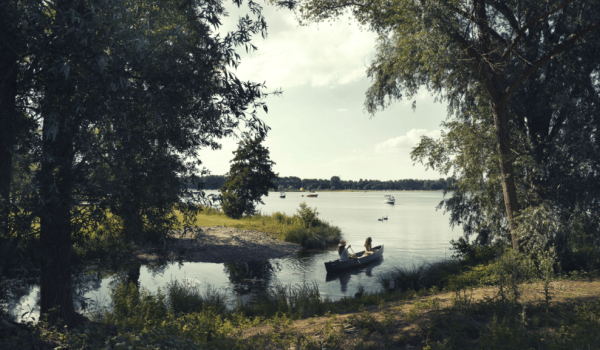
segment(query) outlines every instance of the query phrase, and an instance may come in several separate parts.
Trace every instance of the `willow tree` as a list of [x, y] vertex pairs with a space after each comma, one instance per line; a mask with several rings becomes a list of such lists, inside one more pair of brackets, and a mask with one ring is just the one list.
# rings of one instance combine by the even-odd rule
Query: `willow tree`
[[[240, 63], [234, 47], [249, 44], [253, 34], [265, 34], [266, 26], [258, 5], [250, 1], [248, 5], [255, 18], [242, 18], [236, 30], [221, 36], [216, 33], [225, 11], [221, 0], [139, 1], [118, 0], [112, 1], [55, 0], [46, 2], [24, 1], [14, 8], [18, 15], [3, 20], [24, 21], [22, 39], [26, 49], [17, 57], [18, 78], [27, 75], [33, 83], [20, 91], [24, 105], [13, 105], [16, 113], [25, 112], [39, 123], [40, 131], [26, 147], [32, 158], [33, 188], [19, 203], [19, 215], [39, 220], [39, 224], [17, 228], [5, 235], [19, 235], [33, 239], [39, 234], [38, 254], [41, 271], [41, 313], [50, 315], [51, 322], [61, 319], [68, 324], [76, 323], [71, 284], [73, 248], [86, 243], [94, 229], [109, 216], [107, 210], [112, 208], [126, 226], [117, 239], [124, 241], [138, 241], [149, 238], [164, 241], [174, 224], [181, 197], [185, 195], [187, 179], [202, 170], [198, 150], [204, 147], [220, 148], [219, 139], [246, 127], [258, 135], [264, 135], [268, 129], [256, 116], [256, 110], [264, 108], [262, 84], [241, 81], [230, 71]], [[78, 205], [84, 201], [91, 205], [87, 208]]]
[[374, 82], [368, 91], [365, 106], [367, 111], [372, 114], [385, 107], [393, 100], [412, 97], [422, 86], [449, 102], [451, 110], [459, 109], [464, 100], [475, 90], [484, 94], [480, 103], [486, 104], [492, 117], [496, 150], [505, 210], [511, 233], [512, 247], [520, 249], [516, 218], [521, 208], [518, 198], [508, 105], [520, 86], [545, 64], [555, 62], [567, 50], [576, 46], [593, 44], [586, 42], [586, 36], [600, 28], [599, 1], [552, 0], [548, 1], [476, 0], [453, 1], [449, 0], [421, 1], [403, 0], [313, 0], [299, 1], [291, 0], [277, 2], [282, 6], [298, 8], [303, 19], [311, 21], [323, 21], [338, 17], [349, 11], [361, 24], [379, 32], [378, 55], [367, 71]]

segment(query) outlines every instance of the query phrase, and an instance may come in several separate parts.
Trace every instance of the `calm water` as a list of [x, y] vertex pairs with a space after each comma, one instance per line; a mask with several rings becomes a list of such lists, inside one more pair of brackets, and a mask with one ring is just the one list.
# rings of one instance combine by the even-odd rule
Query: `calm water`
[[[341, 228], [344, 237], [356, 252], [362, 250], [366, 237], [372, 236], [373, 246], [385, 244], [384, 258], [362, 269], [331, 275], [326, 274], [324, 262], [337, 259], [336, 247], [325, 251], [302, 252], [296, 256], [259, 262], [236, 264], [193, 263], [173, 264], [157, 269], [142, 266], [140, 270], [140, 285], [151, 291], [155, 291], [169, 281], [188, 279], [200, 284], [204, 287], [212, 287], [228, 295], [232, 305], [238, 297], [245, 298], [254, 291], [278, 284], [287, 285], [297, 285], [305, 282], [317, 284], [323, 297], [338, 299], [344, 296], [353, 296], [360, 285], [368, 291], [377, 291], [380, 287], [376, 280], [378, 276], [396, 267], [443, 259], [450, 256], [449, 241], [460, 236], [462, 231], [450, 229], [448, 216], [435, 208], [443, 197], [441, 192], [402, 191], [398, 192], [349, 192], [339, 193], [323, 192], [316, 198], [301, 197], [303, 193], [295, 192], [287, 193], [287, 198], [281, 199], [277, 191], [262, 199], [266, 204], [257, 206], [265, 215], [278, 211], [294, 215], [300, 203], [306, 201], [309, 206], [318, 208], [319, 217]], [[91, 276], [86, 276], [78, 292], [82, 297], [77, 298], [77, 304], [86, 303], [109, 304], [108, 289], [112, 278], [98, 279]], [[12, 306], [12, 313], [17, 316], [29, 311], [35, 313], [40, 288], [32, 286], [19, 292], [19, 296], [15, 296]], [[385, 194], [392, 194], [396, 199], [396, 205], [384, 204], [383, 199]], [[387, 221], [377, 221], [384, 216], [388, 217]]]

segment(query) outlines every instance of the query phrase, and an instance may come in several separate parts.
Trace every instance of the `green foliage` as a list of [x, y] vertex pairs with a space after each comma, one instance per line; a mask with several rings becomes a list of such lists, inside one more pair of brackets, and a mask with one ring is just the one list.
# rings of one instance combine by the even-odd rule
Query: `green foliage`
[[200, 312], [204, 309], [208, 309], [209, 308], [219, 314], [223, 314], [225, 310], [225, 298], [215, 290], [208, 288], [203, 296], [198, 285], [189, 280], [184, 280], [182, 283], [175, 280], [168, 283], [165, 287], [167, 294], [169, 312], [173, 314], [196, 312]]
[[[422, 87], [449, 105], [448, 119], [441, 124], [445, 131], [437, 141], [425, 136], [411, 154], [412, 159], [453, 178], [453, 186], [446, 188], [448, 197], [441, 203], [450, 213], [451, 225], [461, 225], [467, 236], [473, 235], [487, 242], [500, 241], [515, 248], [546, 249], [553, 244], [564, 269], [577, 270], [588, 261], [598, 262], [589, 252], [598, 248], [600, 210], [596, 200], [600, 195], [600, 162], [598, 130], [600, 98], [597, 73], [600, 42], [600, 15], [596, 12], [581, 16], [584, 6], [599, 6], [598, 0], [584, 3], [565, 2], [561, 0], [512, 2], [450, 1], [417, 2], [408, 0], [375, 1], [360, 3], [348, 0], [271, 0], [281, 6], [297, 9], [303, 21], [331, 21], [349, 14], [364, 26], [378, 32], [377, 55], [366, 72], [373, 82], [366, 95], [365, 108], [372, 115], [397, 100], [413, 99]], [[522, 16], [522, 8], [527, 8], [529, 16]], [[369, 184], [361, 184], [360, 188], [368, 188]]]
[[338, 226], [320, 226], [318, 227], [313, 227], [308, 229], [303, 227], [292, 227], [285, 230], [282, 235], [285, 241], [300, 244], [307, 249], [318, 248], [324, 248], [339, 243], [342, 237], [341, 230]]
[[249, 316], [254, 316], [269, 317], [277, 315], [283, 315], [294, 318], [302, 318], [313, 315], [324, 313], [327, 307], [327, 303], [322, 300], [317, 284], [308, 285], [304, 284], [300, 286], [294, 286], [290, 285], [286, 286], [277, 285], [257, 295], [254, 301], [246, 305], [241, 305], [238, 310]]
[[245, 135], [238, 144], [238, 149], [234, 152], [235, 156], [230, 169], [229, 176], [221, 188], [222, 198], [222, 208], [225, 214], [232, 218], [238, 219], [245, 215], [249, 216], [255, 214], [255, 203], [262, 203], [261, 196], [268, 196], [268, 190], [275, 187], [273, 180], [279, 176], [272, 171], [272, 167], [275, 163], [269, 159], [269, 151], [261, 144], [265, 137], [259, 136], [253, 138], [249, 135]]
[[[72, 272], [69, 252], [74, 244], [79, 253], [89, 251], [91, 243], [99, 243], [87, 234], [105, 224], [109, 214], [121, 219], [110, 233], [117, 251], [110, 258], [127, 256], [125, 248], [134, 243], [166, 244], [168, 232], [178, 225], [175, 213], [184, 213], [188, 219], [194, 215], [193, 197], [186, 187], [186, 181], [203, 172], [198, 154], [200, 148], [220, 148], [218, 140], [243, 128], [262, 136], [269, 129], [256, 116], [257, 110], [265, 108], [263, 85], [239, 80], [233, 73], [241, 59], [234, 48], [249, 44], [254, 34], [266, 34], [266, 24], [261, 14], [261, 7], [251, 1], [246, 2], [253, 15], [232, 32], [215, 33], [225, 12], [222, 1], [171, 1], [155, 0], [136, 2], [125, 0], [91, 2], [68, 0], [50, 3], [24, 1], [17, 4], [2, 3], [2, 82], [0, 97], [2, 129], [0, 133], [0, 197], [5, 197], [5, 189], [10, 189], [14, 202], [0, 200], [0, 235], [6, 238], [16, 237], [11, 247], [26, 247], [35, 264], [44, 261], [37, 269], [41, 274], [42, 312], [46, 312], [62, 299], [61, 316], [67, 324], [73, 324], [75, 316], [71, 301], [71, 288], [68, 282]], [[27, 172], [11, 185], [3, 175], [11, 173], [12, 159], [3, 156], [14, 147], [18, 170]], [[5, 231], [7, 207], [14, 213]], [[7, 86], [6, 81], [6, 66], [12, 72]], [[98, 254], [110, 251], [108, 244]]]
[[434, 263], [424, 263], [420, 265], [413, 264], [407, 267], [396, 267], [390, 272], [378, 276], [378, 281], [384, 290], [390, 291], [394, 290], [411, 291], [416, 291], [429, 289], [433, 287], [441, 289], [445, 288], [451, 285], [450, 281], [463, 270], [461, 264], [456, 261], [447, 260]]
[[[303, 219], [297, 214], [291, 216], [280, 212], [276, 212], [269, 215], [258, 213], [238, 220], [227, 217], [223, 212], [213, 208], [203, 208], [196, 218], [196, 225], [202, 226], [225, 225], [242, 229], [249, 229], [256, 230], [270, 234], [274, 237], [284, 241], [295, 243], [299, 244], [306, 248], [323, 248], [338, 243], [342, 236], [342, 233], [340, 228], [322, 220], [315, 216], [310, 219], [311, 227], [306, 228]], [[306, 206], [306, 211], [311, 213], [316, 214], [316, 210]]]
[[297, 216], [300, 220], [303, 227], [307, 229], [315, 226], [319, 226], [320, 222], [317, 218], [317, 208], [312, 209], [305, 203], [307, 202], [302, 202], [299, 209], [297, 209]]
[[304, 248], [323, 248], [338, 243], [341, 238], [341, 232], [340, 228], [336, 226], [332, 226], [318, 218], [317, 209], [309, 207], [304, 201], [297, 210], [297, 214], [293, 216], [296, 225], [286, 228], [282, 233], [283, 239], [289, 242], [301, 244]]
[[451, 239], [450, 243], [454, 252], [452, 258], [458, 259], [462, 264], [471, 266], [482, 263], [486, 263], [492, 260], [502, 253], [504, 247], [499, 243], [486, 245], [474, 244], [469, 243], [464, 237], [459, 237], [457, 241]]

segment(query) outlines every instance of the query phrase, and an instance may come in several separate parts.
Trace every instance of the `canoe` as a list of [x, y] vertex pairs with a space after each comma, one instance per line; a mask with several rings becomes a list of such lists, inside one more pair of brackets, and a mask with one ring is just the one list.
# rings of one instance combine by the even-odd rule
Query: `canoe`
[[346, 261], [340, 261], [339, 259], [327, 262], [325, 262], [326, 271], [329, 273], [355, 267], [363, 266], [377, 260], [383, 256], [384, 245], [373, 247], [374, 253], [369, 255], [363, 256], [365, 251], [356, 252], [357, 259], [350, 259]]

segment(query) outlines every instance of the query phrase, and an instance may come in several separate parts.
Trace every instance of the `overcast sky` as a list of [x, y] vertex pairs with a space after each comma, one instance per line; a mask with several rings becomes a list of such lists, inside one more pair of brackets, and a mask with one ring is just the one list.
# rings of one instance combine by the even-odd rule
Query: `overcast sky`
[[[332, 24], [312, 24], [300, 27], [292, 12], [265, 5], [263, 13], [269, 26], [267, 39], [257, 36], [253, 42], [259, 50], [248, 54], [241, 50], [242, 62], [236, 73], [240, 79], [266, 83], [269, 91], [282, 88], [282, 96], [267, 98], [269, 113], [261, 112], [260, 116], [271, 128], [265, 143], [275, 164], [274, 169], [281, 176], [297, 176], [303, 178], [329, 178], [336, 175], [346, 180], [371, 179], [385, 180], [408, 179], [438, 179], [440, 174], [411, 161], [410, 152], [422, 135], [439, 137], [440, 123], [446, 116], [446, 105], [438, 103], [424, 90], [417, 97], [417, 108], [414, 112], [409, 101], [400, 101], [371, 118], [364, 111], [363, 104], [370, 81], [366, 76], [366, 68], [375, 55], [376, 34], [360, 29], [356, 23], [347, 19], [341, 19]], [[236, 139], [223, 140], [223, 148], [218, 151], [205, 150], [200, 153], [202, 161], [212, 174], [221, 175], [228, 172], [233, 151], [237, 148]], [[230, 29], [242, 13], [230, 5], [230, 16], [224, 19], [222, 29]]]

